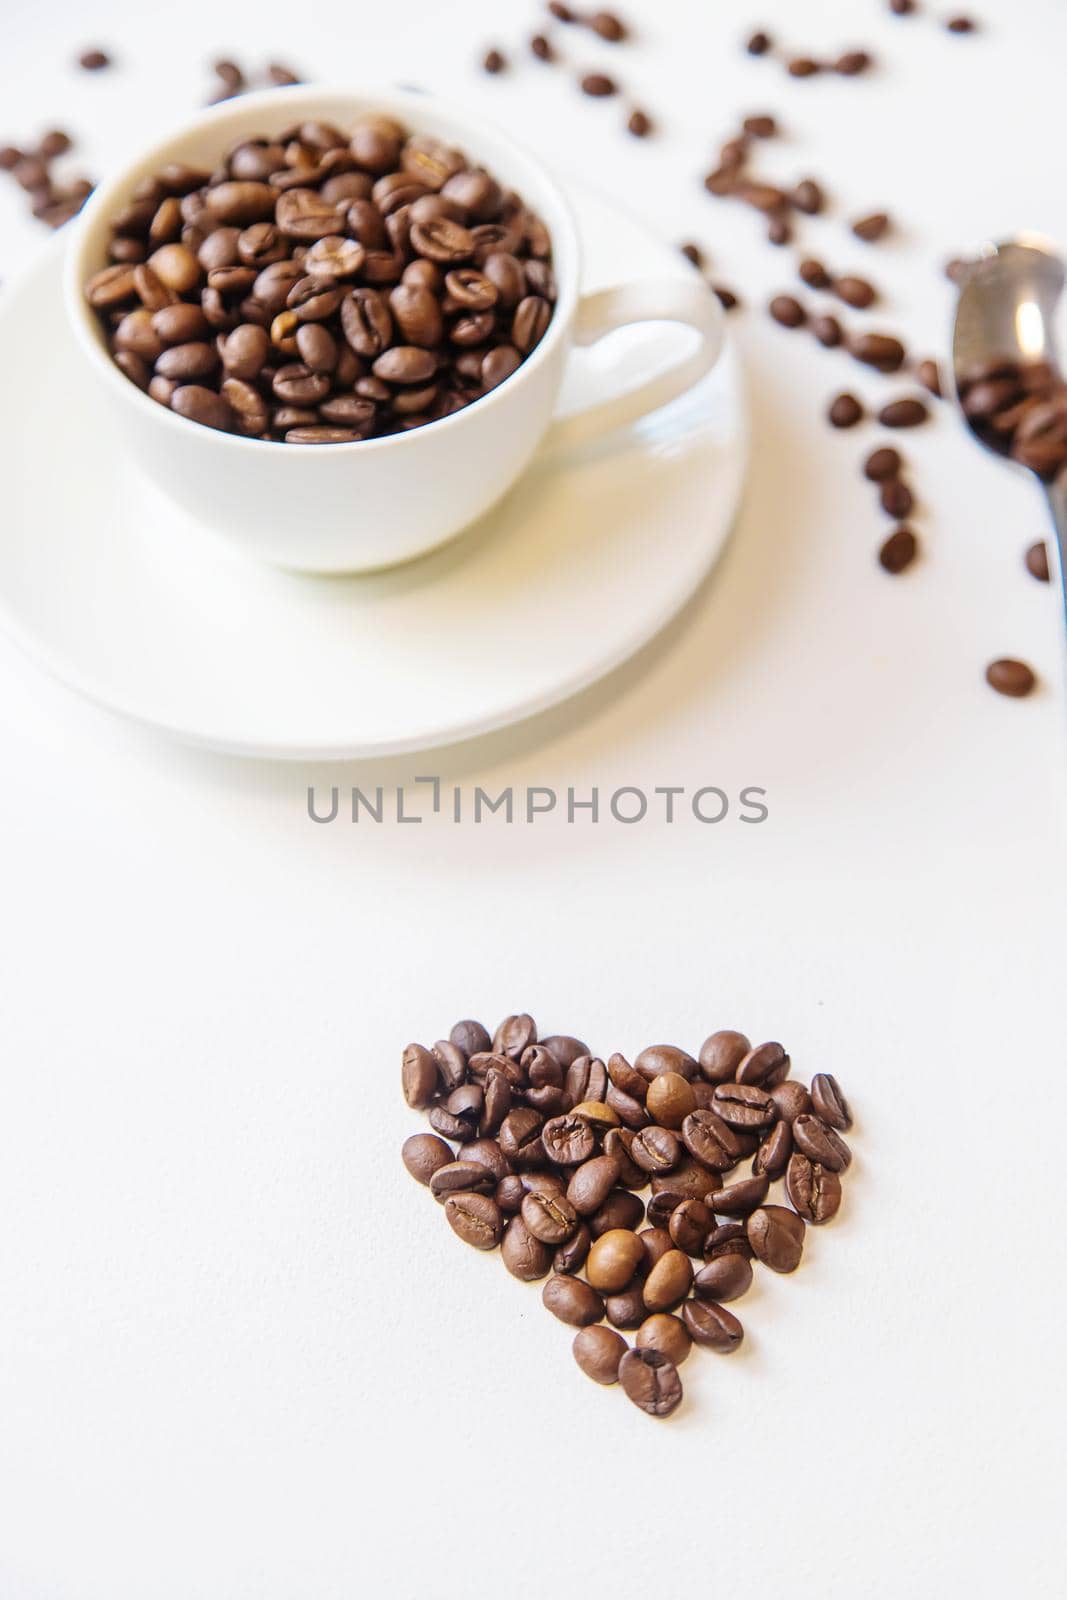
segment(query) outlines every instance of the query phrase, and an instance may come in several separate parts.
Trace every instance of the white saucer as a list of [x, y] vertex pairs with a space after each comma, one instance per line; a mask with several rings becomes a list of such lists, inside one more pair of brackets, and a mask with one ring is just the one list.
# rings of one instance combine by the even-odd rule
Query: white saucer
[[[0, 302], [0, 343], [6, 362], [0, 405], [5, 471], [0, 546], [0, 620], [31, 655], [92, 700], [189, 742], [233, 753], [284, 758], [353, 758], [427, 748], [498, 729], [574, 694], [625, 661], [672, 618], [705, 577], [727, 539], [743, 483], [748, 434], [736, 357], [728, 346], [713, 374], [683, 399], [587, 452], [536, 466], [489, 516], [444, 550], [389, 572], [345, 579], [292, 576], [249, 562], [160, 498], [122, 454], [64, 323], [60, 292], [61, 244]], [[675, 252], [602, 198], [583, 191], [575, 197], [586, 250], [586, 288], [690, 270]], [[564, 410], [596, 389], [623, 388], [654, 359], [670, 365], [688, 334], [674, 326], [626, 330], [574, 359]]]

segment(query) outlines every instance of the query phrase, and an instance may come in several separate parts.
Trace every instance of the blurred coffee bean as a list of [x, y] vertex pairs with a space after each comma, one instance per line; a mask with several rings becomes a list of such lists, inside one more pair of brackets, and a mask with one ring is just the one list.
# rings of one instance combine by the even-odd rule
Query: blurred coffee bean
[[851, 428], [863, 420], [864, 412], [861, 404], [852, 393], [842, 393], [832, 401], [827, 413], [831, 425], [838, 429]]
[[920, 425], [928, 419], [929, 412], [925, 402], [918, 398], [906, 397], [889, 403], [882, 408], [878, 416], [879, 422], [884, 426], [892, 428], [908, 428]]
[[1028, 548], [1025, 555], [1025, 564], [1028, 571], [1036, 580], [1046, 583], [1050, 581], [1050, 571], [1047, 545], [1043, 540], [1039, 540]]
[[987, 683], [1000, 694], [1014, 698], [1023, 698], [1030, 694], [1036, 686], [1036, 678], [1031, 668], [1022, 661], [1009, 658], [1001, 658], [990, 663], [985, 674]]

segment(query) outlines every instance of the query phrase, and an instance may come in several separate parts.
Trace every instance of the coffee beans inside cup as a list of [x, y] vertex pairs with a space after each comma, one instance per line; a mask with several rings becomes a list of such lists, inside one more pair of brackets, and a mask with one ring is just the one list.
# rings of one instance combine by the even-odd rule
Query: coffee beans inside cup
[[245, 137], [228, 151], [212, 173], [174, 162], [142, 181], [110, 223], [109, 262], [84, 287], [118, 368], [153, 399], [194, 422], [261, 440], [322, 445], [396, 434], [444, 418], [481, 398], [514, 373], [541, 341], [551, 321], [556, 296], [551, 239], [541, 219], [489, 172], [437, 138], [414, 134], [389, 116], [367, 115], [346, 131], [322, 121], [307, 121], [273, 136]]
[[[542, 1303], [559, 1321], [576, 1330], [572, 1348], [577, 1365], [593, 1382], [619, 1386], [650, 1417], [669, 1417], [684, 1398], [678, 1368], [695, 1344], [725, 1354], [739, 1348], [745, 1330], [724, 1302], [741, 1299], [753, 1282], [753, 1263], [780, 1274], [795, 1271], [802, 1257], [807, 1225], [822, 1226], [838, 1213], [851, 1152], [841, 1135], [853, 1125], [851, 1109], [834, 1077], [818, 1073], [809, 1088], [790, 1078], [791, 1058], [777, 1041], [758, 1045], [731, 1029], [711, 1034], [695, 1056], [674, 1045], [647, 1046], [631, 1062], [619, 1053], [602, 1060], [578, 1037], [539, 1034], [532, 1017], [519, 1013], [504, 1019], [492, 1036], [479, 1022], [464, 1020], [431, 1047], [411, 1043], [402, 1054], [402, 1089], [409, 1107], [426, 1112], [432, 1132], [414, 1132], [404, 1143], [401, 1157], [410, 1175], [431, 1191], [456, 1237], [481, 1252], [500, 1250], [505, 1267], [522, 1282], [543, 1282]], [[771, 1196], [771, 1185], [782, 1179], [787, 1206]], [[750, 1175], [730, 1176], [751, 1159]]]

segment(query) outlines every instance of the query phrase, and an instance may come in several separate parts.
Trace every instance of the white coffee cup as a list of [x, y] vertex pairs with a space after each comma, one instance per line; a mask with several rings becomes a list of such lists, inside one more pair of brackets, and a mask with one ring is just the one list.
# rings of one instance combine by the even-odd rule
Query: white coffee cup
[[[582, 445], [663, 405], [698, 381], [714, 365], [722, 343], [722, 313], [717, 299], [697, 278], [639, 282], [580, 296], [581, 258], [576, 228], [568, 203], [541, 165], [501, 134], [443, 101], [412, 92], [296, 87], [250, 94], [203, 113], [97, 190], [79, 220], [66, 264], [65, 299], [76, 337], [119, 423], [118, 447], [128, 449], [142, 470], [175, 502], [247, 553], [279, 567], [315, 573], [351, 573], [409, 560], [454, 537], [496, 503], [540, 449]], [[274, 443], [221, 432], [183, 418], [147, 396], [114, 365], [84, 291], [87, 280], [106, 265], [110, 223], [139, 183], [172, 160], [213, 168], [226, 150], [243, 137], [274, 133], [306, 119], [323, 119], [346, 129], [368, 112], [393, 116], [412, 130], [448, 141], [521, 195], [551, 232], [558, 299], [546, 334], [532, 353], [505, 382], [461, 411], [408, 432], [359, 442], [323, 446]], [[634, 388], [553, 423], [552, 419], [571, 345], [589, 345], [627, 323], [673, 320], [696, 328], [700, 339], [692, 355]]]

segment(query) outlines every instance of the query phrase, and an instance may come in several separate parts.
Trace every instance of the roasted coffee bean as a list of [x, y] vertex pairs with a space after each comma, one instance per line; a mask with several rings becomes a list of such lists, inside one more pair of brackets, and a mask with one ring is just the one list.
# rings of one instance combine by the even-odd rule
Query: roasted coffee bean
[[720, 1030], [707, 1038], [701, 1047], [699, 1055], [700, 1072], [709, 1083], [716, 1084], [733, 1080], [740, 1065], [751, 1050], [750, 1041], [742, 1034], [733, 1030]]
[[757, 1175], [728, 1185], [709, 1195], [708, 1201], [711, 1210], [716, 1216], [745, 1217], [766, 1201], [769, 1185], [769, 1177]]
[[546, 300], [538, 296], [527, 296], [521, 300], [516, 308], [512, 324], [512, 342], [521, 353], [527, 354], [537, 346], [547, 329], [551, 316], [551, 307]]
[[918, 398], [911, 397], [899, 399], [884, 406], [879, 413], [878, 420], [884, 426], [892, 428], [908, 428], [920, 425], [928, 419], [929, 412], [925, 402]]
[[268, 428], [270, 420], [269, 409], [265, 400], [253, 383], [233, 377], [227, 377], [222, 383], [220, 393], [233, 410], [239, 432], [250, 437], [260, 437]]
[[657, 1349], [629, 1349], [621, 1358], [618, 1369], [618, 1378], [628, 1398], [649, 1416], [664, 1417], [671, 1415], [677, 1408], [683, 1397], [682, 1387], [675, 1364]]
[[748, 1256], [739, 1252], [728, 1252], [715, 1257], [696, 1273], [693, 1283], [693, 1293], [700, 1299], [716, 1301], [731, 1301], [745, 1295], [753, 1282], [753, 1271]]
[[939, 365], [934, 359], [926, 358], [917, 363], [916, 374], [919, 380], [928, 391], [937, 398], [941, 398], [943, 393]]
[[847, 304], [855, 309], [866, 309], [878, 298], [874, 287], [866, 280], [856, 276], [846, 275], [835, 279], [833, 283], [834, 292]]
[[582, 92], [589, 96], [597, 98], [610, 97], [617, 93], [617, 86], [615, 82], [610, 76], [600, 73], [588, 73], [581, 78], [580, 85]]
[[669, 1359], [676, 1367], [682, 1363], [690, 1353], [692, 1341], [685, 1324], [679, 1317], [666, 1313], [656, 1313], [647, 1317], [640, 1325], [634, 1344], [638, 1350], [656, 1350]]
[[1030, 575], [1039, 581], [1046, 583], [1050, 581], [1050, 570], [1047, 545], [1042, 539], [1032, 544], [1025, 553], [1025, 566]]
[[739, 299], [735, 292], [720, 284], [711, 284], [713, 290], [726, 312], [735, 309], [740, 303]]
[[790, 1057], [781, 1044], [776, 1041], [769, 1041], [747, 1052], [736, 1068], [735, 1078], [738, 1084], [754, 1085], [768, 1091], [785, 1080], [790, 1069]]
[[736, 1132], [715, 1111], [697, 1110], [685, 1119], [681, 1132], [685, 1147], [696, 1161], [716, 1172], [728, 1171], [742, 1157], [743, 1149]]
[[480, 1250], [494, 1250], [500, 1241], [504, 1226], [503, 1216], [495, 1202], [488, 1194], [472, 1193], [450, 1194], [444, 1203], [445, 1215], [454, 1232], [465, 1242]]
[[793, 78], [807, 78], [818, 74], [821, 69], [820, 64], [812, 58], [806, 57], [797, 57], [790, 60], [787, 64], [787, 71]]
[[550, 1269], [552, 1257], [549, 1247], [530, 1233], [521, 1216], [511, 1216], [504, 1229], [501, 1245], [502, 1258], [509, 1272], [518, 1279], [529, 1282], [545, 1277]]
[[453, 1161], [452, 1151], [443, 1140], [432, 1134], [419, 1133], [409, 1137], [402, 1146], [402, 1159], [409, 1174], [421, 1184], [429, 1185], [436, 1172]]
[[858, 75], [867, 71], [871, 64], [871, 57], [867, 51], [861, 50], [853, 50], [842, 54], [834, 63], [834, 71], [840, 75], [851, 76]]
[[626, 1058], [618, 1053], [614, 1053], [607, 1062], [607, 1074], [612, 1084], [626, 1094], [644, 1103], [647, 1097], [650, 1081], [628, 1062]]
[[880, 447], [871, 453], [867, 458], [864, 465], [864, 474], [869, 480], [880, 483], [895, 479], [901, 470], [902, 463], [899, 453], [891, 447]]
[[542, 34], [536, 34], [531, 37], [529, 44], [530, 50], [535, 58], [547, 63], [555, 61], [555, 53], [551, 44], [547, 37]]
[[570, 1114], [553, 1118], [546, 1123], [542, 1131], [542, 1138], [545, 1150], [551, 1160], [559, 1165], [576, 1166], [588, 1160], [595, 1153], [596, 1143], [592, 1127], [584, 1118]]
[[863, 420], [864, 412], [861, 404], [852, 393], [843, 393], [835, 397], [828, 409], [827, 416], [832, 426], [839, 429], [851, 428]]
[[692, 1080], [697, 1075], [698, 1065], [694, 1058], [685, 1051], [671, 1045], [655, 1045], [644, 1048], [635, 1058], [634, 1067], [649, 1083], [662, 1073], [673, 1072], [688, 1080]]
[[560, 1244], [570, 1237], [577, 1227], [577, 1214], [574, 1207], [565, 1197], [541, 1194], [534, 1192], [526, 1195], [521, 1207], [521, 1216], [531, 1234], [544, 1243], [555, 1246]]
[[881, 239], [889, 230], [890, 222], [889, 216], [883, 212], [877, 212], [861, 217], [852, 223], [851, 230], [855, 236], [866, 242], [875, 242]]
[[642, 1290], [645, 1306], [649, 1312], [669, 1311], [682, 1302], [688, 1293], [692, 1283], [693, 1273], [689, 1257], [683, 1249], [673, 1248], [662, 1255], [655, 1263], [646, 1277]]
[[881, 484], [879, 494], [880, 505], [885, 512], [898, 521], [907, 517], [914, 508], [914, 498], [908, 486], [897, 478], [888, 480]]
[[650, 1118], [643, 1101], [620, 1090], [613, 1084], [609, 1084], [606, 1096], [606, 1102], [624, 1126], [631, 1131], [638, 1131], [648, 1125]]
[[780, 1118], [793, 1122], [797, 1117], [811, 1111], [810, 1095], [805, 1087], [795, 1080], [789, 1080], [774, 1087], [770, 1092]]
[[825, 196], [819, 184], [814, 179], [803, 179], [795, 186], [791, 194], [791, 199], [794, 206], [803, 213], [814, 216], [823, 210], [825, 203]]
[[605, 1098], [608, 1084], [607, 1072], [604, 1063], [597, 1058], [585, 1054], [574, 1059], [567, 1068], [564, 1083], [567, 1098], [575, 1105], [588, 1100], [601, 1100]]
[[120, 350], [114, 357], [116, 365], [123, 371], [125, 375], [141, 389], [147, 392], [152, 375], [150, 366], [142, 357], [129, 350]]
[[674, 1130], [679, 1129], [685, 1119], [695, 1108], [695, 1098], [689, 1080], [677, 1072], [666, 1071], [653, 1078], [647, 1089], [646, 1104], [648, 1115], [663, 1127]]
[[586, 1277], [592, 1286], [608, 1295], [626, 1290], [644, 1260], [644, 1248], [636, 1233], [629, 1229], [613, 1228], [595, 1237], [586, 1261]]
[[[637, 1165], [650, 1174], [667, 1173], [677, 1166], [681, 1158], [681, 1146], [677, 1135], [669, 1129], [656, 1126], [651, 1126], [636, 1133], [630, 1147], [631, 1157]], [[698, 1114], [694, 1113], [686, 1120], [691, 1121], [693, 1116]]]
[[439, 1040], [430, 1048], [437, 1066], [442, 1089], [449, 1093], [463, 1084], [466, 1078], [466, 1062], [462, 1054], [449, 1040]]
[[773, 215], [768, 219], [767, 234], [768, 242], [777, 246], [785, 245], [791, 242], [793, 234], [792, 227], [788, 219], [782, 215]]
[[999, 693], [1012, 698], [1021, 698], [1030, 694], [1036, 686], [1036, 678], [1031, 668], [1022, 661], [1009, 658], [1003, 658], [992, 662], [987, 668], [985, 675], [987, 683]]
[[771, 300], [769, 308], [772, 318], [782, 326], [791, 329], [799, 328], [806, 320], [806, 313], [803, 307], [795, 297], [785, 294], [779, 294]]
[[498, 1134], [498, 1142], [505, 1155], [512, 1163], [521, 1168], [543, 1166], [547, 1157], [541, 1135], [543, 1120], [539, 1114], [531, 1108], [518, 1107], [505, 1117]]
[[[714, 1215], [705, 1200], [690, 1198], [682, 1201], [672, 1210], [667, 1230], [670, 1238], [676, 1247], [690, 1255], [697, 1255], [702, 1252], [703, 1242], [714, 1223]], [[709, 1194], [709, 1200], [714, 1201], [715, 1196]]]
[[492, 1048], [494, 1052], [507, 1056], [514, 1060], [520, 1060], [525, 1051], [537, 1041], [537, 1029], [533, 1018], [526, 1013], [506, 1016], [498, 1026], [493, 1037]]
[[872, 333], [864, 333], [853, 338], [850, 344], [850, 351], [857, 360], [884, 373], [896, 372], [903, 364], [907, 354], [902, 343], [894, 337]]
[[810, 1092], [814, 1111], [828, 1127], [841, 1131], [848, 1131], [852, 1125], [851, 1109], [841, 1090], [836, 1078], [828, 1074], [817, 1074], [813, 1077]]
[[625, 1340], [611, 1329], [601, 1326], [584, 1327], [576, 1336], [572, 1348], [575, 1360], [584, 1374], [599, 1384], [610, 1385], [618, 1381], [620, 1363], [627, 1350]]
[[314, 407], [326, 398], [330, 390], [330, 379], [322, 374], [313, 372], [302, 363], [290, 363], [280, 368], [275, 374], [272, 381], [272, 390], [277, 399], [287, 405], [302, 407]]
[[634, 1288], [618, 1294], [605, 1296], [605, 1315], [615, 1328], [623, 1329], [629, 1331], [640, 1327], [648, 1315], [640, 1288]]
[[649, 114], [639, 108], [635, 108], [630, 114], [626, 124], [628, 132], [635, 137], [640, 138], [648, 137], [654, 130], [654, 124]]
[[784, 1273], [793, 1272], [800, 1263], [804, 1242], [804, 1223], [795, 1213], [781, 1206], [770, 1205], [759, 1209], [750, 1216], [746, 1225], [747, 1236], [756, 1258], [776, 1272]]
[[617, 1182], [627, 1188], [638, 1189], [645, 1187], [647, 1180], [647, 1174], [632, 1158], [631, 1149], [633, 1134], [629, 1129], [612, 1129], [605, 1135], [603, 1143], [603, 1155], [615, 1161], [617, 1172]]
[[777, 1110], [769, 1094], [754, 1083], [719, 1084], [714, 1091], [713, 1101], [714, 1111], [729, 1128], [743, 1133], [767, 1128], [776, 1119]]
[[781, 1176], [785, 1169], [792, 1150], [792, 1133], [790, 1123], [783, 1118], [778, 1121], [762, 1141], [753, 1161], [752, 1172], [755, 1177], [766, 1177], [773, 1180]]
[[966, 34], [975, 31], [977, 25], [973, 19], [965, 15], [958, 15], [948, 19], [945, 25], [948, 31], [959, 34]]
[[571, 1115], [588, 1123], [594, 1135], [601, 1139], [607, 1132], [617, 1130], [620, 1125], [620, 1119], [606, 1102], [588, 1099], [579, 1103], [571, 1109]]
[[592, 1241], [592, 1237], [589, 1227], [584, 1223], [580, 1223], [569, 1238], [557, 1248], [553, 1258], [553, 1270], [557, 1273], [572, 1274], [578, 1272], [585, 1263]]
[[819, 1163], [832, 1172], [841, 1172], [847, 1168], [851, 1160], [851, 1154], [848, 1147], [833, 1128], [829, 1127], [815, 1114], [805, 1114], [796, 1118], [793, 1124], [793, 1136], [797, 1149], [811, 1160]]
[[580, 1328], [600, 1322], [604, 1315], [604, 1302], [601, 1296], [590, 1284], [579, 1278], [556, 1273], [549, 1277], [542, 1290], [542, 1304], [561, 1321], [569, 1325]]
[[116, 329], [113, 338], [114, 347], [118, 350], [132, 352], [146, 362], [154, 363], [162, 353], [163, 343], [154, 325], [153, 314], [143, 307], [123, 316]]
[[736, 1317], [714, 1301], [702, 1299], [691, 1299], [686, 1301], [682, 1311], [685, 1328], [694, 1342], [706, 1348], [713, 1349], [721, 1353], [730, 1353], [739, 1346], [743, 1338], [743, 1326]]
[[705, 1261], [710, 1261], [732, 1254], [740, 1254], [749, 1259], [753, 1254], [744, 1224], [728, 1222], [720, 1225], [710, 1233], [705, 1241], [704, 1249]]
[[210, 376], [219, 364], [219, 357], [214, 345], [204, 342], [194, 342], [170, 347], [160, 355], [156, 363], [156, 369], [159, 375], [181, 383], [193, 382]]
[[528, 1170], [520, 1174], [525, 1193], [534, 1193], [554, 1197], [561, 1197], [565, 1195], [565, 1182], [557, 1173]]
[[479, 1053], [488, 1053], [491, 1049], [491, 1039], [486, 1029], [478, 1021], [464, 1020], [455, 1024], [451, 1030], [449, 1037], [450, 1042], [468, 1058]]
[[786, 1175], [786, 1191], [791, 1202], [798, 1214], [806, 1221], [813, 1224], [822, 1224], [832, 1219], [840, 1207], [842, 1191], [839, 1175], [798, 1153], [791, 1156]]
[[599, 1211], [620, 1178], [619, 1161], [610, 1154], [604, 1154], [585, 1161], [574, 1170], [567, 1188], [567, 1198], [576, 1213], [582, 1216], [589, 1216]]
[[842, 344], [844, 337], [843, 329], [837, 318], [827, 313], [814, 318], [811, 323], [812, 332], [819, 343], [827, 348], [836, 348]]
[[746, 44], [746, 51], [753, 56], [760, 56], [766, 54], [772, 47], [772, 40], [769, 34], [763, 31], [757, 31], [750, 36]]
[[171, 396], [170, 409], [187, 419], [221, 431], [231, 431], [234, 424], [233, 412], [225, 400], [216, 392], [201, 385], [190, 384], [177, 387]]
[[618, 1188], [611, 1192], [601, 1207], [589, 1219], [590, 1230], [594, 1240], [613, 1230], [636, 1230], [645, 1219], [645, 1207], [641, 1199], [634, 1193]]
[[78, 64], [84, 70], [94, 72], [106, 69], [111, 65], [111, 57], [103, 50], [95, 48], [86, 50], [78, 57]]
[[831, 275], [821, 261], [813, 258], [806, 258], [799, 263], [798, 274], [803, 282], [810, 287], [817, 290], [826, 290], [830, 288], [832, 283]]
[[473, 1163], [483, 1166], [489, 1171], [496, 1182], [511, 1174], [511, 1166], [501, 1150], [496, 1140], [488, 1137], [481, 1137], [464, 1144], [462, 1158], [465, 1163]]
[[[451, 1112], [441, 1105], [435, 1105], [429, 1110], [428, 1119], [431, 1127], [443, 1138], [460, 1143], [473, 1139], [477, 1130], [475, 1122]], [[293, 429], [319, 426], [315, 421], [316, 411], [284, 406], [274, 413], [273, 426], [277, 428]], [[306, 442], [315, 442], [313, 437]]]

